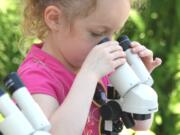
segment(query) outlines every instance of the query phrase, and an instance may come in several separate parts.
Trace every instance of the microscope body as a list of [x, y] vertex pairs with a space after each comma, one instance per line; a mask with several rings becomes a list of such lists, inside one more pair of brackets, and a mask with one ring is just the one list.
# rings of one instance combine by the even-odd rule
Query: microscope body
[[[111, 130], [112, 124], [117, 122], [117, 120], [121, 119], [126, 127], [130, 128], [134, 126], [134, 120], [141, 120], [150, 119], [152, 113], [157, 112], [158, 108], [157, 94], [151, 87], [153, 83], [153, 80], [148, 71], [141, 60], [137, 54], [133, 54], [130, 49], [130, 41], [127, 36], [122, 36], [124, 37], [118, 39], [119, 43], [123, 48], [126, 53], [127, 57], [127, 62], [123, 65], [119, 67], [115, 72], [111, 74], [109, 78], [112, 85], [120, 95], [120, 99], [111, 100], [104, 105], [100, 109], [101, 115], [104, 120], [105, 126]], [[37, 104], [33, 99], [27, 89], [22, 83], [16, 73], [11, 73], [5, 80], [5, 84], [8, 89], [10, 94], [15, 102], [14, 103], [8, 95], [0, 90], [0, 113], [3, 115], [4, 119], [0, 124], [0, 131], [5, 135], [50, 135], [49, 131], [51, 126], [40, 108]], [[15, 103], [16, 101], [18, 108]]]
[[21, 135], [29, 135], [33, 133], [34, 131], [33, 127], [32, 126], [21, 111], [18, 108], [15, 104], [11, 99], [8, 94], [4, 93], [1, 89], [0, 102], [0, 112], [4, 118], [4, 119], [0, 124], [0, 128], [1, 132], [5, 135], [16, 135], [14, 134]]
[[[4, 91], [0, 89], [0, 112], [4, 118], [0, 123], [0, 131], [1, 131], [3, 135], [50, 135], [49, 131], [51, 127], [51, 126], [48, 120], [36, 102], [35, 102], [25, 86], [23, 84], [17, 74], [18, 73], [12, 73], [6, 77], [4, 81], [5, 85], [8, 89], [8, 94], [9, 92], [10, 96], [6, 93]], [[11, 100], [10, 95], [11, 96], [13, 100]]]
[[157, 111], [158, 109], [158, 100], [156, 92], [151, 87], [153, 83], [153, 80], [150, 74], [139, 56], [131, 51], [131, 42], [127, 36], [123, 36], [118, 39], [120, 45], [126, 53], [127, 63], [126, 63], [117, 69], [110, 77], [111, 83], [120, 94], [122, 98], [119, 101], [123, 111], [136, 114], [142, 114], [146, 115], [147, 114], [151, 114]]
[[[153, 80], [150, 74], [140, 58], [137, 54], [132, 53], [131, 49], [131, 42], [127, 36], [122, 36], [117, 40], [124, 51], [125, 51], [126, 55], [127, 62], [116, 69], [116, 71], [111, 74], [109, 78], [112, 86], [115, 90], [119, 93], [120, 97], [119, 99], [110, 99], [106, 104], [102, 106], [100, 110], [102, 118], [106, 121], [115, 121], [119, 119], [121, 119], [126, 127], [127, 128], [132, 128], [135, 124], [134, 120], [146, 120], [151, 118], [151, 114], [152, 114], [157, 111], [158, 111], [158, 98], [156, 92], [151, 87], [153, 83]], [[102, 42], [108, 41], [107, 39]]]
[[122, 110], [126, 112], [138, 114], [150, 114], [156, 111], [157, 111], [158, 107], [157, 100], [157, 95], [155, 91], [149, 86], [145, 84], [141, 83], [141, 81], [133, 71], [128, 64], [129, 63], [125, 63], [125, 64], [118, 68], [116, 72], [115, 72], [110, 76], [110, 80], [114, 88], [118, 91], [121, 96], [121, 97], [118, 101], [121, 106]]

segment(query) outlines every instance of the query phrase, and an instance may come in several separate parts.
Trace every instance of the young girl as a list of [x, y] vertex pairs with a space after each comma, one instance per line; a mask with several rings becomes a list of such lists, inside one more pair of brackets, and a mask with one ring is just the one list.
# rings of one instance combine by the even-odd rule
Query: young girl
[[[26, 0], [26, 5], [24, 13], [25, 17], [24, 25], [27, 32], [32, 35], [42, 40], [42, 43], [33, 45], [24, 61], [19, 68], [18, 72], [21, 78], [31, 93], [33, 97], [40, 106], [48, 118], [52, 125], [51, 131], [52, 135], [99, 135], [99, 120], [100, 116], [98, 107], [92, 102], [97, 84], [100, 80], [106, 87], [108, 84], [108, 79], [106, 75], [116, 70], [116, 67], [120, 66], [126, 62], [125, 54], [116, 41], [110, 41], [97, 45], [99, 41], [105, 37], [109, 37], [111, 40], [113, 33], [122, 28], [129, 15], [131, 1], [127, 0]], [[136, 42], [132, 42], [132, 51], [140, 56], [150, 72], [160, 64], [161, 60], [157, 58], [153, 61], [153, 52]], [[147, 130], [151, 125], [151, 120], [147, 120], [142, 122], [136, 121], [134, 129], [137, 130]]]

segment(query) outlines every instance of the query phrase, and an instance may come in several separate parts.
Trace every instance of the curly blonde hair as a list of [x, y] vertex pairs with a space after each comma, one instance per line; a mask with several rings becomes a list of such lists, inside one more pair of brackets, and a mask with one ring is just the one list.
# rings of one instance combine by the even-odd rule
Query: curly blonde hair
[[26, 35], [37, 38], [41, 40], [42, 40], [46, 37], [48, 28], [45, 23], [43, 17], [44, 10], [45, 10], [47, 6], [51, 5], [55, 5], [56, 6], [61, 7], [65, 16], [68, 21], [71, 21], [78, 16], [87, 16], [90, 12], [94, 10], [96, 6], [96, 1], [98, 0], [26, 0], [24, 10], [24, 16], [22, 24], [23, 32]]
[[[97, 4], [97, 0], [27, 0], [25, 1], [24, 14], [24, 18], [22, 24], [23, 31], [24, 35], [25, 35], [43, 40], [47, 35], [48, 28], [44, 21], [43, 14], [46, 7], [50, 5], [54, 5], [61, 8], [62, 9], [65, 16], [69, 22], [73, 21], [77, 16], [79, 17], [83, 17], [88, 16], [91, 12], [95, 10]], [[135, 2], [140, 3], [138, 2], [142, 0], [129, 0], [131, 4]]]

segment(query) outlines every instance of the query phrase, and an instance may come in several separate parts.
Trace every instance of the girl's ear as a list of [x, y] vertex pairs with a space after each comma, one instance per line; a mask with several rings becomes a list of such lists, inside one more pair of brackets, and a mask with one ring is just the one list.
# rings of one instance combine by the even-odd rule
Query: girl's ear
[[58, 7], [54, 6], [49, 6], [45, 9], [44, 14], [44, 20], [49, 29], [53, 31], [57, 31], [60, 24], [63, 18], [62, 13], [62, 12]]

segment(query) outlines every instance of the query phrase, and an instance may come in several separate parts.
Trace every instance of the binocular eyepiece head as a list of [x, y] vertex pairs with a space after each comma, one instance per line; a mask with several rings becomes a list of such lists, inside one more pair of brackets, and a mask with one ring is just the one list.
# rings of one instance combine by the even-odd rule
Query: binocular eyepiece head
[[[125, 51], [131, 47], [130, 44], [131, 46], [131, 42], [127, 35], [125, 35], [118, 37], [117, 40], [119, 43], [119, 44], [123, 49]], [[99, 44], [106, 42], [111, 40], [107, 37], [106, 37], [102, 39], [98, 44]]]

